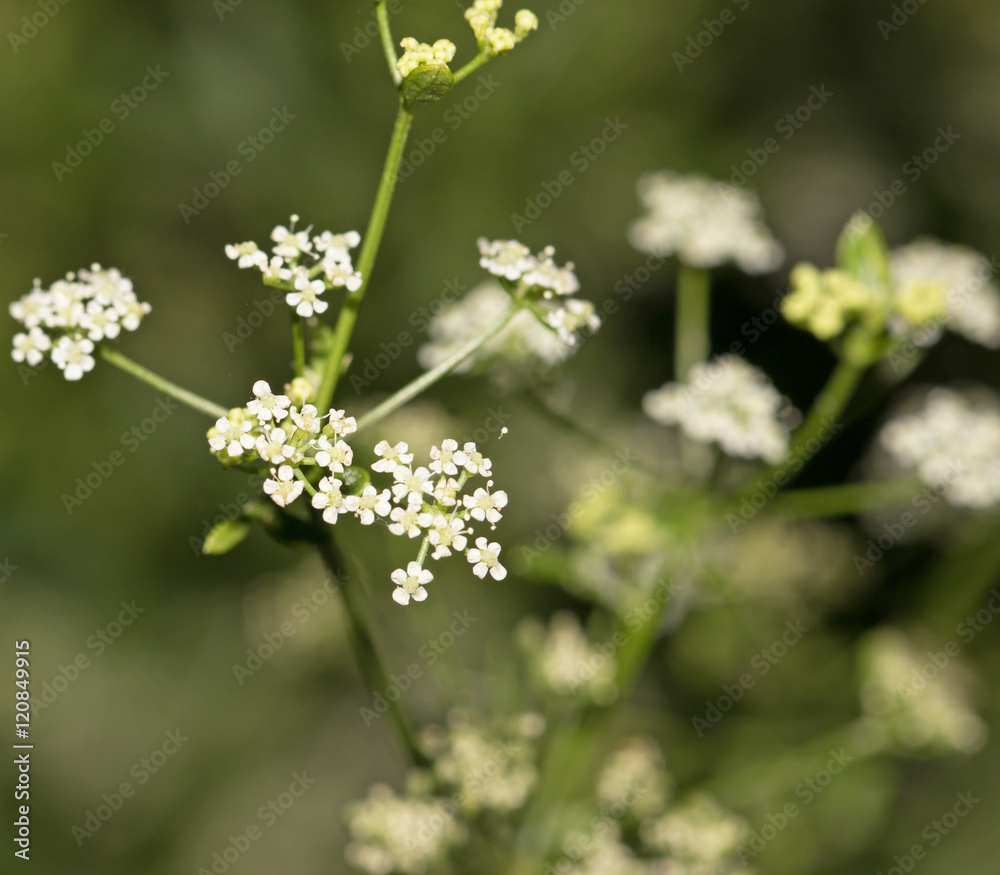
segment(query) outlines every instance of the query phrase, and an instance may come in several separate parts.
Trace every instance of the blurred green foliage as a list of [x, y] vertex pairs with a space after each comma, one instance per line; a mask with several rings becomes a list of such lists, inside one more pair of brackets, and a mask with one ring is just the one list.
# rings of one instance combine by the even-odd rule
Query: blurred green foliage
[[[1000, 8], [983, 0], [923, 4], [897, 32], [879, 32], [894, 10], [889, 2], [697, 3], [539, 0], [540, 32], [482, 73], [493, 84], [476, 94], [476, 77], [419, 114], [409, 149], [414, 172], [401, 184], [354, 344], [356, 362], [378, 354], [449, 281], [470, 286], [479, 280], [475, 237], [516, 237], [575, 261], [585, 295], [599, 304], [645, 260], [628, 247], [624, 230], [638, 212], [633, 183], [643, 171], [668, 167], [726, 178], [773, 136], [781, 145], [750, 179], [790, 257], [783, 272], [765, 280], [723, 272], [716, 285], [714, 336], [721, 349], [778, 296], [796, 260], [830, 264], [836, 235], [851, 213], [902, 178], [906, 188], [881, 221], [893, 246], [924, 233], [997, 253], [1000, 189]], [[322, 598], [323, 572], [310, 558], [254, 537], [223, 558], [202, 557], [189, 544], [248, 487], [207, 453], [204, 421], [186, 409], [170, 417], [71, 515], [61, 500], [155, 408], [156, 395], [102, 363], [78, 385], [69, 385], [51, 368], [24, 382], [12, 362], [0, 370], [4, 415], [0, 435], [0, 556], [18, 569], [0, 588], [2, 642], [31, 639], [34, 683], [54, 682], [80, 653], [92, 661], [34, 721], [34, 872], [197, 872], [304, 768], [319, 781], [239, 863], [241, 873], [344, 871], [341, 807], [377, 780], [397, 781], [402, 766], [387, 720], [365, 727], [357, 708], [372, 703], [346, 652], [336, 600]], [[267, 292], [223, 257], [224, 243], [260, 239], [293, 212], [322, 228], [364, 230], [394, 114], [394, 98], [376, 38], [345, 53], [372, 18], [369, 3], [68, 2], [22, 45], [10, 40], [42, 6], [16, 0], [0, 10], [0, 193], [0, 266], [5, 302], [92, 261], [120, 267], [154, 308], [140, 335], [121, 340], [124, 353], [223, 404], [243, 403], [254, 379], [284, 380], [289, 356], [287, 325], [276, 315], [230, 352], [224, 338]], [[648, 676], [615, 725], [656, 735], [681, 785], [746, 766], [856, 712], [852, 642], [881, 618], [907, 618], [919, 596], [909, 583], [937, 557], [934, 543], [898, 547], [862, 585], [847, 568], [840, 606], [734, 717], [700, 740], [688, 721], [788, 619], [779, 613], [720, 608], [698, 612], [658, 649]], [[962, 790], [982, 795], [985, 803], [919, 867], [922, 873], [993, 873], [1000, 762], [993, 745], [971, 759], [867, 764], [837, 784], [755, 862], [774, 873], [883, 871]], [[437, 719], [456, 688], [475, 701], [484, 676], [504, 666], [517, 618], [574, 604], [564, 593], [513, 575], [501, 585], [443, 572], [427, 610], [398, 612], [383, 581], [409, 548], [353, 526], [351, 534], [392, 666], [426, 669], [406, 701], [422, 719]], [[576, 496], [579, 457], [601, 470], [589, 447], [560, 433], [519, 395], [502, 395], [484, 379], [454, 378], [436, 389], [398, 429], [429, 436], [471, 435], [494, 407], [511, 416], [509, 437], [489, 448], [511, 501], [503, 533], [512, 554]], [[669, 376], [673, 271], [663, 268], [566, 367], [575, 409], [592, 425], [638, 415], [640, 396]], [[747, 353], [801, 407], [826, 377], [830, 357], [806, 335], [778, 323]], [[191, 739], [81, 848], [71, 831], [175, 728]], [[407, 0], [393, 22], [397, 37], [452, 38], [467, 57], [474, 47], [457, 2]], [[949, 336], [914, 376], [918, 382], [996, 381], [995, 355]], [[809, 471], [804, 483], [828, 483], [852, 470], [878, 419], [869, 411]], [[999, 729], [1000, 647], [993, 627], [969, 647], [982, 681], [979, 703], [994, 734]], [[479, 622], [430, 673], [419, 648], [438, 636], [452, 610], [468, 610]], [[231, 669], [287, 620], [299, 631], [242, 686]], [[52, 166], [106, 117], [115, 127], [80, 165], [60, 178]], [[566, 169], [575, 180], [518, 235], [511, 219]], [[235, 159], [241, 172], [187, 223], [178, 209]], [[916, 180], [903, 167], [949, 126], [961, 136]], [[678, 69], [676, 57], [726, 7], [736, 15], [693, 62]], [[787, 141], [776, 126], [805, 102], [815, 85], [833, 94]], [[372, 393], [390, 392], [418, 373], [412, 346], [373, 383]], [[762, 788], [732, 801], [755, 827], [782, 805]], [[145, 610], [102, 654], [94, 640], [132, 599]], [[265, 149], [241, 148], [278, 108], [295, 116]], [[149, 65], [169, 74], [126, 114], [117, 99], [141, 84]], [[582, 153], [609, 118], [628, 127], [600, 156]], [[351, 411], [361, 404], [345, 381], [338, 400]], [[780, 541], [762, 563], [785, 563]], [[945, 635], [962, 614], [942, 618]], [[492, 705], [512, 708], [513, 691]]]

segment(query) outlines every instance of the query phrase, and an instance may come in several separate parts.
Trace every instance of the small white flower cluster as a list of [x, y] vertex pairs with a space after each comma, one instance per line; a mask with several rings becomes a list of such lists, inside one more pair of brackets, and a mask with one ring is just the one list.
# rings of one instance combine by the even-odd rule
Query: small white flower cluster
[[936, 388], [929, 392], [920, 410], [892, 418], [880, 432], [880, 442], [899, 466], [915, 469], [921, 481], [937, 490], [953, 505], [982, 508], [1000, 502], [1000, 399], [985, 394], [975, 399], [944, 388]]
[[639, 196], [648, 213], [630, 226], [629, 239], [636, 249], [662, 257], [675, 254], [684, 263], [694, 267], [711, 268], [732, 260], [748, 274], [766, 273], [776, 269], [784, 260], [784, 252], [763, 222], [759, 200], [755, 194], [697, 175], [684, 176], [669, 170], [641, 176], [637, 188]]
[[495, 27], [499, 10], [502, 6], [504, 0], [474, 0], [473, 5], [465, 11], [465, 16], [475, 35], [480, 51], [492, 55], [499, 55], [510, 50], [530, 33], [538, 28], [538, 18], [527, 9], [520, 9], [515, 16], [515, 30]]
[[617, 696], [618, 690], [615, 680], [617, 662], [613, 656], [605, 656], [597, 646], [590, 643], [576, 616], [571, 613], [563, 611], [555, 614], [547, 628], [533, 618], [522, 622], [518, 630], [521, 642], [543, 687], [558, 696], [582, 695], [598, 704], [610, 704]]
[[666, 807], [672, 788], [672, 780], [666, 769], [662, 753], [654, 740], [637, 736], [627, 740], [618, 748], [604, 765], [598, 777], [597, 790], [597, 800], [602, 808], [609, 809], [625, 800], [633, 817], [640, 821], [660, 814]]
[[[237, 262], [240, 268], [256, 268], [261, 271], [265, 284], [288, 291], [286, 302], [299, 316], [308, 317], [325, 312], [329, 303], [319, 297], [328, 289], [345, 288], [350, 292], [358, 291], [362, 284], [362, 277], [353, 267], [350, 251], [359, 245], [361, 238], [356, 230], [337, 235], [327, 231], [310, 237], [311, 227], [303, 231], [294, 230], [299, 217], [292, 214], [289, 226], [277, 225], [270, 234], [273, 244], [271, 258], [252, 241], [227, 245], [224, 250], [229, 259]], [[311, 259], [306, 263], [299, 263], [304, 258]]]
[[354, 803], [346, 809], [346, 817], [352, 838], [344, 854], [350, 864], [372, 875], [389, 875], [396, 872], [405, 875], [423, 875], [441, 864], [451, 849], [460, 844], [467, 837], [467, 829], [449, 814], [449, 799], [431, 797], [421, 798], [397, 797], [389, 786], [376, 785], [370, 789], [367, 800]]
[[736, 853], [751, 831], [744, 819], [725, 810], [711, 797], [705, 794], [697, 794], [682, 805], [674, 808], [659, 818], [644, 822], [640, 832], [643, 842], [652, 849], [666, 854], [676, 868], [669, 868], [665, 871], [702, 872], [717, 875], [747, 871], [736, 863]]
[[921, 648], [900, 630], [886, 627], [875, 630], [862, 644], [860, 652], [860, 694], [865, 728], [874, 734], [874, 741], [880, 748], [897, 746], [912, 751], [930, 750], [971, 753], [980, 749], [987, 740], [986, 725], [972, 709], [968, 692], [969, 678], [964, 667], [952, 657], [944, 668], [931, 662], [926, 648]]
[[[916, 283], [941, 282], [946, 286], [945, 299], [945, 313], [938, 319], [941, 325], [948, 327], [972, 341], [992, 349], [1000, 348], [1000, 290], [992, 279], [996, 270], [986, 257], [966, 247], [945, 244], [931, 239], [922, 239], [891, 251], [891, 263], [893, 276], [897, 289], [904, 290]], [[932, 334], [923, 331], [920, 346], [932, 343], [941, 335], [938, 331]]]
[[456, 46], [450, 41], [446, 39], [437, 40], [433, 45], [422, 43], [410, 36], [402, 40], [400, 44], [405, 53], [397, 60], [396, 67], [401, 76], [405, 78], [416, 68], [422, 66], [433, 66], [446, 67], [453, 58], [456, 52]]
[[[414, 457], [406, 443], [400, 442], [393, 446], [384, 440], [374, 447], [379, 459], [371, 466], [374, 471], [392, 474], [394, 483], [391, 489], [390, 532], [398, 536], [423, 537], [418, 559], [392, 573], [391, 579], [397, 585], [392, 598], [402, 605], [427, 599], [426, 585], [433, 580], [433, 573], [422, 566], [428, 557], [438, 560], [452, 555], [452, 551], [465, 554], [476, 577], [503, 580], [508, 573], [499, 560], [501, 546], [483, 536], [476, 537], [472, 548], [468, 546], [474, 535], [472, 523], [487, 523], [494, 530], [509, 499], [503, 490], [492, 490], [492, 461], [481, 454], [474, 442], [468, 442], [460, 449], [455, 439], [446, 439], [438, 446], [432, 446], [428, 466], [412, 467]], [[468, 482], [475, 477], [486, 478], [486, 487], [477, 487], [472, 494], [462, 494]]]
[[67, 274], [66, 279], [54, 282], [49, 289], [42, 289], [40, 280], [36, 279], [32, 291], [8, 306], [11, 315], [29, 331], [13, 336], [12, 360], [34, 367], [42, 361], [46, 352], [68, 380], [77, 380], [94, 368], [94, 344], [117, 338], [122, 328], [133, 332], [151, 309], [150, 304], [137, 300], [131, 281], [114, 268], [104, 269], [96, 262], [90, 268]]
[[[483, 536], [475, 537], [474, 523], [486, 523], [494, 531], [508, 500], [506, 492], [492, 489], [492, 460], [483, 456], [474, 442], [466, 442], [462, 448], [451, 438], [431, 448], [428, 466], [412, 467], [414, 455], [403, 441], [392, 446], [386, 439], [374, 446], [378, 459], [371, 465], [374, 472], [392, 475], [392, 485], [380, 490], [370, 483], [355, 491], [361, 472], [352, 469], [354, 452], [346, 439], [357, 430], [356, 420], [335, 409], [321, 416], [313, 403], [314, 388], [300, 377], [286, 387], [286, 394], [274, 394], [266, 380], [253, 385], [254, 398], [243, 408], [234, 408], [208, 431], [209, 447], [225, 463], [261, 460], [269, 465], [270, 475], [262, 489], [279, 507], [287, 507], [308, 490], [313, 508], [321, 510], [324, 521], [335, 525], [343, 514], [352, 513], [364, 526], [386, 518], [390, 534], [424, 539], [417, 560], [392, 572], [393, 599], [400, 604], [425, 600], [433, 574], [423, 566], [428, 556], [435, 561], [463, 552], [477, 577], [503, 580], [508, 572], [499, 560], [501, 545]], [[487, 482], [470, 493], [462, 494], [468, 482], [478, 476]]]
[[488, 725], [457, 708], [449, 713], [447, 727], [431, 727], [423, 731], [420, 744], [432, 763], [427, 770], [413, 769], [407, 774], [405, 795], [397, 796], [385, 785], [373, 786], [366, 800], [350, 805], [345, 812], [351, 840], [346, 852], [348, 862], [371, 875], [398, 873], [413, 875], [442, 871], [449, 852], [464, 841], [470, 832], [468, 825], [484, 812], [490, 812], [495, 819], [522, 808], [537, 781], [535, 740], [544, 732], [545, 722], [538, 714], [528, 712]]
[[545, 722], [538, 714], [528, 713], [517, 716], [511, 725], [503, 728], [510, 731], [497, 732], [500, 727], [486, 726], [459, 709], [449, 712], [447, 729], [442, 730], [436, 727], [424, 731], [422, 738], [423, 751], [433, 760], [433, 775], [439, 785], [448, 788], [463, 814], [473, 816], [487, 810], [505, 814], [522, 808], [538, 779], [533, 741], [544, 730]]
[[697, 441], [707, 443], [715, 440], [727, 454], [743, 458], [761, 458], [772, 463], [780, 463], [788, 452], [788, 429], [779, 418], [785, 407], [785, 401], [763, 372], [736, 356], [724, 355], [711, 362], [692, 366], [685, 383], [670, 383], [646, 394], [643, 400], [643, 408], [649, 417], [663, 425], [679, 425], [688, 436]]
[[600, 329], [601, 320], [591, 302], [571, 297], [581, 288], [572, 263], [559, 266], [553, 261], [554, 249], [548, 246], [535, 256], [524, 244], [514, 240], [490, 240], [479, 238], [480, 265], [497, 278], [494, 282], [480, 284], [459, 301], [437, 313], [427, 330], [432, 342], [422, 346], [417, 355], [422, 366], [430, 370], [466, 343], [481, 335], [500, 319], [511, 303], [511, 295], [524, 302], [524, 307], [500, 332], [457, 368], [457, 372], [467, 371], [477, 363], [497, 359], [532, 365], [540, 360], [548, 365], [558, 364], [574, 353], [582, 335], [590, 336]]

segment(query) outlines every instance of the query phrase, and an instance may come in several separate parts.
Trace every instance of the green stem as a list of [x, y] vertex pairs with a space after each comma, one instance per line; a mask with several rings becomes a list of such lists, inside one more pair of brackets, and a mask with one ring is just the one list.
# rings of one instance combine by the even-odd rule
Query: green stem
[[154, 373], [118, 352], [100, 344], [97, 349], [100, 357], [131, 375], [196, 410], [217, 419], [228, 415], [229, 410], [179, 386]]
[[921, 482], [914, 478], [905, 477], [896, 479], [865, 483], [856, 483], [784, 492], [774, 499], [774, 508], [777, 513], [791, 519], [805, 519], [851, 515], [858, 512], [894, 506], [908, 501], [922, 490]]
[[343, 363], [354, 328], [361, 303], [366, 292], [384, 231], [393, 194], [408, 135], [412, 124], [413, 113], [400, 104], [398, 111], [376, 199], [359, 255], [357, 269], [362, 278], [362, 284], [357, 290], [348, 294], [337, 321], [332, 349], [327, 360], [321, 385], [318, 394], [317, 407], [321, 410], [327, 409], [331, 402], [343, 368]]
[[485, 333], [461, 346], [439, 364], [395, 393], [359, 419], [357, 425], [358, 432], [377, 423], [444, 377], [501, 331], [521, 307], [513, 302], [500, 319], [491, 326]]
[[376, 14], [380, 32], [383, 49], [390, 71], [391, 77], [397, 86], [401, 84], [403, 78], [396, 66], [398, 58], [395, 48], [395, 43], [392, 36], [388, 13], [384, 0], [375, 0]]
[[304, 330], [303, 318], [297, 314], [294, 314], [292, 326], [295, 361], [295, 373], [296, 377], [302, 377], [304, 373], [305, 363], [305, 353]]
[[771, 466], [745, 485], [736, 498], [741, 498], [757, 490], [759, 480], [774, 481], [782, 487], [788, 484], [817, 452], [818, 448], [810, 448], [810, 444], [816, 441], [823, 442], [819, 436], [826, 430], [830, 431], [830, 438], [840, 427], [836, 422], [852, 397], [867, 367], [857, 363], [847, 356], [842, 356], [801, 427], [793, 435], [785, 461]]
[[692, 366], [706, 361], [710, 352], [710, 276], [709, 271], [680, 264], [678, 276], [676, 311], [675, 380], [683, 381]]
[[[360, 580], [345, 580], [340, 587], [349, 622], [352, 646], [366, 684], [383, 694], [391, 685], [388, 673], [379, 654], [367, 615]], [[317, 542], [322, 559], [331, 575], [338, 581], [343, 573], [343, 556], [334, 539], [332, 528], [323, 521], [319, 512], [313, 511], [313, 525], [317, 532]], [[430, 763], [421, 750], [411, 722], [398, 697], [389, 704], [389, 713], [412, 763], [418, 766], [425, 766]]]
[[488, 61], [493, 56], [481, 53], [474, 58], [457, 71], [454, 75], [454, 83], [456, 85]]

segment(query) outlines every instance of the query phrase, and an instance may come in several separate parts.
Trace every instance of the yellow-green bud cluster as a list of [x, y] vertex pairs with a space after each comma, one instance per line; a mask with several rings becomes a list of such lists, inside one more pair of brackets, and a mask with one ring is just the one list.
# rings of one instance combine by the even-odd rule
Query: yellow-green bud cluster
[[491, 55], [503, 54], [511, 49], [532, 31], [538, 29], [538, 19], [533, 13], [525, 9], [518, 11], [515, 16], [515, 27], [513, 31], [507, 28], [496, 27], [497, 16], [503, 0], [476, 0], [464, 14], [474, 33], [481, 52]]
[[401, 42], [401, 47], [405, 50], [403, 56], [398, 59], [396, 66], [398, 71], [404, 78], [419, 66], [436, 66], [447, 67], [448, 63], [453, 59], [456, 52], [456, 47], [451, 41], [444, 39], [437, 40], [433, 45], [422, 43], [411, 37], [406, 37]]

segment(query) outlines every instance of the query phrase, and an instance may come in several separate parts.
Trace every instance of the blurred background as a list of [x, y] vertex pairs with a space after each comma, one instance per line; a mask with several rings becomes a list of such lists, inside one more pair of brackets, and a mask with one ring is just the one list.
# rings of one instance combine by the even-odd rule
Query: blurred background
[[[155, 411], [158, 394], [102, 362], [79, 384], [66, 383], [52, 366], [27, 376], [12, 363], [0, 369], [0, 562], [0, 625], [8, 667], [15, 639], [31, 639], [33, 692], [54, 691], [33, 722], [33, 870], [42, 873], [196, 873], [304, 773], [316, 781], [238, 861], [241, 873], [345, 871], [342, 807], [378, 780], [399, 786], [404, 765], [386, 718], [364, 723], [358, 708], [373, 706], [346, 648], [339, 604], [314, 558], [256, 536], [223, 558], [199, 556], [196, 546], [214, 520], [254, 490], [205, 451], [206, 418], [182, 408], [129, 450], [122, 437]], [[599, 305], [646, 260], [627, 245], [626, 227], [639, 213], [634, 184], [642, 172], [665, 168], [729, 179], [741, 165], [789, 259], [772, 277], [716, 272], [714, 347], [722, 351], [785, 290], [788, 269], [803, 258], [828, 266], [841, 225], [901, 180], [904, 188], [880, 219], [893, 246], [923, 234], [997, 253], [1000, 191], [1000, 8], [983, 0], [921, 5], [813, 0], [797, 3], [538, 0], [539, 32], [442, 101], [419, 112], [408, 151], [411, 173], [400, 186], [353, 347], [360, 364], [413, 325], [411, 316], [452, 284], [469, 288], [481, 279], [475, 237], [516, 238], [575, 262], [585, 296]], [[364, 231], [391, 128], [395, 104], [368, 3], [108, 2], [46, 4], [10, 0], [0, 9], [0, 266], [4, 304], [93, 261], [121, 268], [153, 310], [140, 332], [119, 341], [124, 354], [226, 406], [245, 403], [254, 380], [285, 381], [291, 352], [280, 312], [238, 345], [227, 341], [267, 291], [223, 256], [224, 244], [266, 237], [293, 212], [320, 229]], [[661, 642], [635, 698], [619, 715], [620, 730], [654, 735], [682, 789], [856, 717], [856, 643], [878, 624], [919, 618], [943, 643], [996, 582], [989, 557], [963, 556], [986, 585], [951, 600], [931, 595], [919, 575], [937, 565], [956, 531], [975, 547], [995, 541], [996, 523], [950, 519], [895, 549], [861, 578], [850, 559], [870, 535], [865, 522], [848, 518], [822, 530], [823, 580], [816, 581], [816, 541], [777, 535], [748, 547], [738, 566], [764, 589], [810, 593], [806, 602], [764, 598], [704, 605]], [[922, 873], [994, 872], [1000, 759], [993, 743], [971, 756], [867, 761], [835, 784], [753, 861], [770, 873], [882, 872], [967, 790], [984, 800], [919, 866]], [[501, 584], [474, 580], [460, 563], [442, 566], [426, 609], [400, 611], [388, 598], [388, 572], [405, 562], [413, 545], [351, 525], [352, 577], [365, 576], [377, 630], [394, 671], [422, 670], [405, 702], [421, 720], [440, 720], [448, 703], [475, 700], [508, 659], [517, 620], [581, 605], [526, 562]], [[444, 382], [391, 425], [394, 434], [424, 448], [446, 436], [470, 438], [500, 411], [511, 434], [487, 443], [498, 483], [511, 497], [500, 540], [513, 558], [613, 459], [549, 421], [526, 392], [474, 376]], [[576, 418], [612, 441], [625, 428], [655, 456], [659, 433], [641, 424], [640, 397], [670, 378], [674, 269], [657, 270], [566, 366], [557, 388]], [[778, 322], [746, 353], [801, 408], [823, 384], [832, 360], [815, 340]], [[797, 617], [816, 625], [753, 698], [703, 738], [690, 719]], [[914, 373], [913, 383], [997, 382], [996, 355], [949, 334]], [[861, 405], [849, 429], [808, 468], [804, 486], [855, 477], [885, 408]], [[458, 2], [402, 0], [394, 34], [456, 41], [461, 61], [475, 50]], [[961, 647], [979, 679], [976, 703], [994, 736], [1000, 727], [998, 624]], [[359, 412], [419, 373], [411, 345], [359, 395], [344, 380], [337, 405]], [[757, 828], [794, 795], [761, 792], [723, 797]], [[117, 449], [126, 461], [68, 513], [63, 497]], [[447, 629], [454, 609], [478, 620], [433, 666], [422, 652]], [[136, 792], [90, 837], [74, 830], [126, 781]], [[526, 224], [528, 205], [566, 169], [574, 182]], [[296, 633], [248, 676], [238, 673], [287, 622]], [[206, 203], [194, 197], [234, 162], [240, 171]], [[944, 129], [953, 135], [932, 164], [914, 165]], [[92, 151], [76, 146], [106, 118], [111, 126]], [[620, 129], [600, 153], [584, 151], [612, 122]], [[288, 118], [276, 136], [250, 141], [279, 112]], [[3, 714], [10, 715], [13, 669], [3, 668]], [[6, 788], [0, 806], [7, 824], [14, 808]], [[510, 690], [478, 707], [506, 707]], [[960, 585], [944, 571], [936, 586]]]

